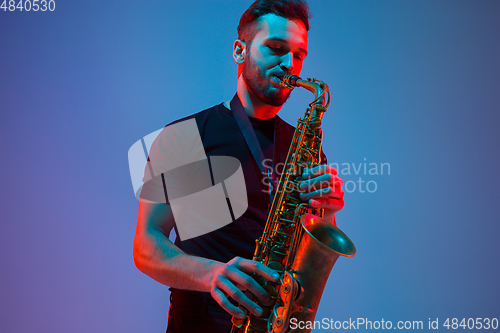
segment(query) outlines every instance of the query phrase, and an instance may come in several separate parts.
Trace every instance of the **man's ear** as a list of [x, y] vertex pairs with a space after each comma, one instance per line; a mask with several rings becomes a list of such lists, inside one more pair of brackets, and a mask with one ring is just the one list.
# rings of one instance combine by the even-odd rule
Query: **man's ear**
[[234, 41], [233, 48], [233, 58], [237, 64], [243, 64], [245, 59], [246, 49], [245, 42], [242, 41], [238, 39]]

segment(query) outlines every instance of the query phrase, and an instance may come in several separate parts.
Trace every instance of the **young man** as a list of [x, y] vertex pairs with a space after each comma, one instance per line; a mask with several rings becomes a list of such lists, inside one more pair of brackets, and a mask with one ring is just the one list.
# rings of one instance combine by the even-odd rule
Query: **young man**
[[[248, 117], [253, 131], [265, 159], [273, 161], [273, 167], [284, 162], [294, 129], [276, 115], [292, 91], [279, 85], [284, 74], [300, 74], [304, 59], [307, 55], [308, 35], [308, 8], [304, 1], [295, 0], [261, 1], [254, 3], [241, 17], [238, 29], [238, 38], [233, 45], [233, 57], [238, 66], [237, 93], [232, 100], [180, 120], [195, 120], [203, 142], [204, 153], [208, 156], [232, 156], [238, 159], [243, 171], [248, 199], [248, 208], [243, 215], [228, 225], [203, 235], [186, 240], [180, 240], [178, 235], [174, 245], [167, 237], [175, 226], [174, 216], [167, 197], [164, 204], [140, 200], [138, 221], [134, 245], [134, 258], [137, 268], [159, 282], [171, 287], [171, 306], [169, 312], [167, 332], [229, 332], [231, 328], [230, 316], [243, 317], [243, 312], [233, 303], [236, 301], [258, 317], [263, 310], [242, 291], [250, 292], [265, 304], [269, 303], [270, 297], [250, 275], [256, 273], [271, 281], [278, 281], [277, 273], [264, 265], [251, 260], [255, 246], [255, 240], [261, 236], [266, 220], [271, 199], [267, 191], [268, 187], [260, 168], [249, 147], [235, 116], [236, 109], [241, 109]], [[314, 207], [325, 208], [325, 215], [335, 224], [334, 214], [344, 207], [342, 184], [336, 170], [326, 165], [321, 165], [304, 172], [301, 199], [308, 202]], [[160, 135], [153, 144], [150, 155], [164, 156], [162, 150], [172, 148], [173, 143]]]

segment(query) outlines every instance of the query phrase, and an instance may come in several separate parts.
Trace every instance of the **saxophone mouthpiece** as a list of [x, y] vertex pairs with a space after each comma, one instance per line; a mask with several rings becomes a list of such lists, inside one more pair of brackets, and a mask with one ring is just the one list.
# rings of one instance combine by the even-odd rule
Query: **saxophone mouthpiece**
[[298, 79], [300, 79], [301, 78], [296, 75], [295, 75], [288, 74], [284, 75], [281, 82], [279, 83], [283, 86], [289, 89], [292, 89], [297, 86], [296, 83]]

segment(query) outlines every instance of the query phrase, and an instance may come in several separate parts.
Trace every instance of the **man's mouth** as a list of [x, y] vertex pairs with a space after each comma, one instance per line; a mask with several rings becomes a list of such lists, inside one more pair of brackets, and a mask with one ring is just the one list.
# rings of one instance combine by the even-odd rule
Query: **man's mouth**
[[280, 83], [282, 80], [283, 76], [281, 76], [273, 75], [272, 77], [273, 81], [274, 81], [279, 84], [280, 84]]

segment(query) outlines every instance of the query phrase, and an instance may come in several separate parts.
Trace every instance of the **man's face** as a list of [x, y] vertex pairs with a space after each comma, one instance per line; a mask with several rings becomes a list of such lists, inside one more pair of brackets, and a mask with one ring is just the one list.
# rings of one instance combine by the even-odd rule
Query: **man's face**
[[290, 74], [299, 75], [301, 71], [303, 61], [307, 54], [308, 35], [304, 25], [300, 20], [288, 20], [282, 17], [272, 14], [268, 14], [263, 16], [255, 23], [258, 31], [252, 41], [249, 48], [247, 44], [245, 59], [242, 72], [243, 78], [250, 91], [266, 104], [274, 106], [281, 106], [287, 100], [291, 90], [283, 87], [279, 83], [284, 74]]

